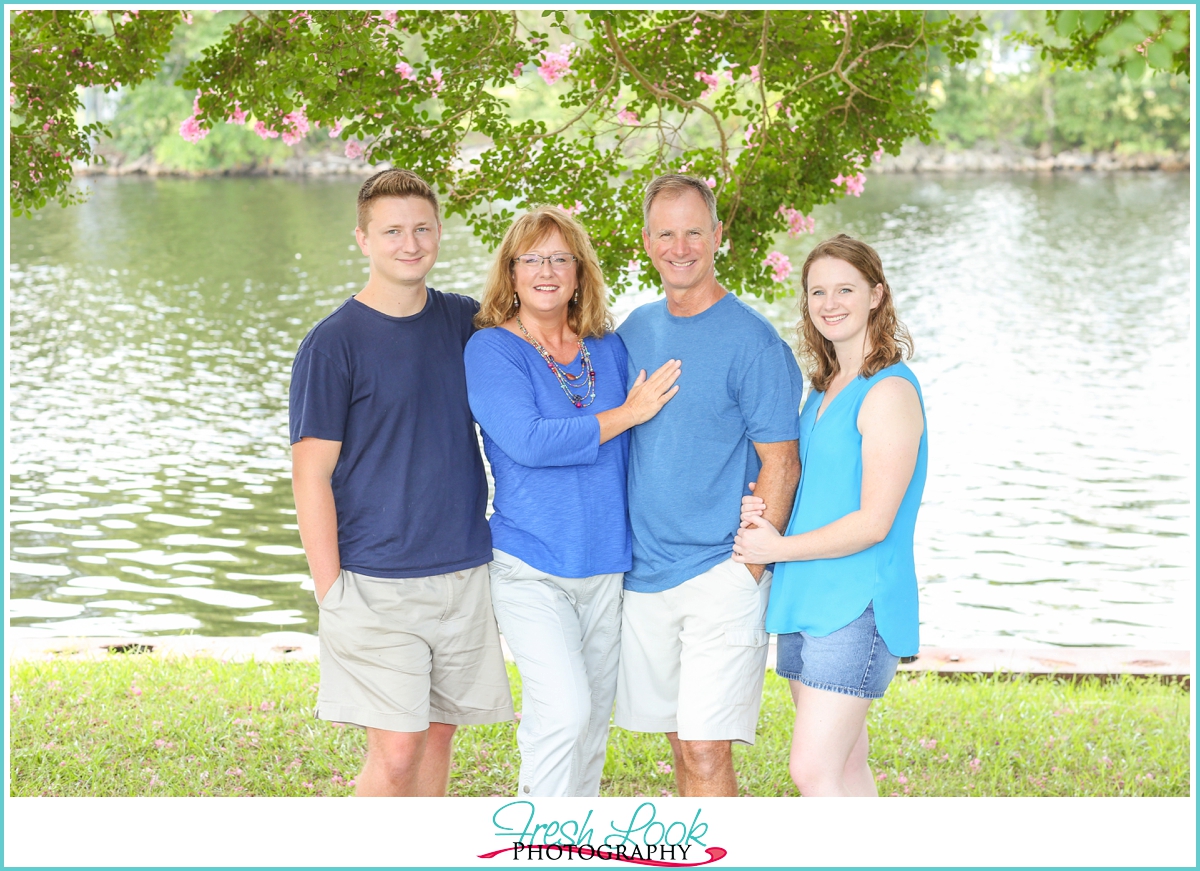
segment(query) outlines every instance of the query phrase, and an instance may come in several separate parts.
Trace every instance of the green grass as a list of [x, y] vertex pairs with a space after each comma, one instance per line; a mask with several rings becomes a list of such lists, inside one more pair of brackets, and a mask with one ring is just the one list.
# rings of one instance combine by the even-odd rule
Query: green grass
[[[225, 663], [214, 660], [125, 655], [98, 662], [16, 662], [10, 667], [11, 781], [14, 796], [347, 795], [362, 762], [363, 731], [313, 720], [318, 674], [315, 663]], [[951, 679], [899, 676], [870, 714], [871, 762], [883, 795], [1104, 796], [1188, 796], [1190, 692], [1178, 685], [1146, 680], [1064, 682], [1013, 677]], [[742, 792], [760, 796], [797, 795], [786, 769], [793, 712], [787, 683], [769, 672], [756, 746], [734, 749]], [[513, 724], [459, 729], [450, 793], [465, 796], [514, 795], [519, 764]], [[602, 795], [673, 795], [670, 751], [664, 737], [612, 729]], [[509, 666], [519, 705], [520, 682]]]

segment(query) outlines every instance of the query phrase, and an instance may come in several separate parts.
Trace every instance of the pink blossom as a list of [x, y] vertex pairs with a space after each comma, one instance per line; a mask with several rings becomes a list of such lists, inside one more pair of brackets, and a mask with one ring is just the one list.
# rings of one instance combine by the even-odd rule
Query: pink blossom
[[627, 264], [627, 270], [631, 272], [636, 272], [640, 270], [640, 265], [639, 261], [635, 259], [630, 259]]
[[416, 81], [417, 77], [414, 69], [411, 65], [404, 61], [400, 61], [396, 66], [394, 71], [404, 79], [411, 81]]
[[908, 783], [908, 778], [902, 774], [897, 776], [897, 783], [902, 785]]
[[754, 134], [756, 131], [756, 125], [752, 122], [747, 125], [744, 135], [745, 142], [747, 147], [751, 147]]
[[195, 116], [191, 116], [181, 123], [179, 130], [181, 137], [191, 143], [196, 143], [204, 139], [210, 131], [201, 127], [198, 120]]
[[701, 93], [701, 98], [706, 98], [712, 95], [717, 90], [719, 83], [717, 76], [702, 71], [698, 71], [693, 74], [695, 79], [702, 82], [707, 86], [705, 91]]
[[275, 702], [271, 701], [264, 701], [259, 705], [259, 710], [264, 712], [272, 710], [275, 708]]
[[794, 208], [785, 208], [781, 206], [778, 211], [784, 218], [788, 225], [788, 235], [794, 238], [803, 233], [815, 233], [815, 218], [805, 216]]
[[351, 140], [346, 143], [344, 152], [346, 157], [353, 160], [362, 157], [364, 151], [360, 144], [356, 140]]
[[760, 69], [758, 65], [751, 65], [749, 69], [750, 69], [750, 73], [751, 81], [755, 83], [759, 82], [761, 79]]
[[932, 749], [936, 748], [937, 744], [937, 739], [923, 739], [925, 738], [919, 740], [919, 745], [924, 749]]
[[234, 110], [227, 120], [227, 123], [242, 125], [244, 125], [246, 120], [247, 114], [240, 106], [240, 102], [235, 102]]
[[974, 758], [968, 763], [968, 767], [974, 772], [978, 772], [982, 765], [981, 761], [978, 757]]
[[190, 25], [193, 23], [193, 16], [188, 12], [185, 11], [181, 13], [182, 20], [185, 24]]
[[335, 138], [339, 135], [342, 130], [342, 124], [340, 118], [333, 126], [328, 134], [330, 138]]
[[380, 17], [386, 20], [391, 26], [395, 27], [397, 22], [397, 10], [384, 10], [380, 13]]
[[630, 126], [634, 126], [639, 124], [639, 119], [637, 114], [628, 108], [626, 108], [616, 114], [617, 123]]
[[872, 154], [872, 160], [877, 161], [881, 159], [884, 153], [884, 150], [882, 146], [882, 140], [877, 138], [877, 149]]
[[837, 186], [845, 184], [847, 194], [860, 197], [864, 189], [866, 179], [864, 173], [860, 172], [852, 176], [844, 176], [840, 174], [832, 180], [833, 184]]
[[573, 206], [569, 206], [560, 205], [559, 208], [568, 214], [574, 216], [581, 213], [585, 210], [585, 206], [580, 201], [576, 200]]
[[279, 138], [279, 132], [268, 128], [264, 121], [258, 121], [254, 127], [254, 132], [263, 139]]
[[135, 696], [139, 696], [142, 695], [142, 690], [134, 684], [131, 684], [130, 693]]
[[570, 56], [575, 48], [575, 43], [568, 43], [557, 52], [541, 51], [542, 63], [536, 69], [547, 85], [554, 85], [557, 81], [570, 72]]
[[284, 116], [282, 120], [287, 127], [282, 134], [283, 142], [288, 145], [294, 145], [306, 137], [310, 127], [304, 108], [301, 108]]
[[659, 773], [666, 774], [672, 773], [673, 769], [671, 764], [661, 761], [656, 762]]
[[788, 257], [778, 251], [773, 251], [764, 259], [764, 265], [772, 269], [772, 280], [776, 282], [783, 282], [792, 270], [792, 266]]
[[522, 74], [524, 64], [522, 62], [518, 62], [515, 66], [513, 72], [513, 76], [514, 80], [519, 79]]
[[438, 70], [434, 69], [428, 81], [433, 82], [432, 91], [435, 95], [441, 92], [444, 86], [442, 73]]
[[885, 781], [888, 777], [887, 772], [881, 772], [876, 775], [876, 780], [880, 782]]
[[708, 177], [705, 182], [710, 189], [715, 189], [716, 185], [716, 181], [714, 177]]
[[157, 739], [153, 742], [156, 748], [162, 748], [166, 746], [167, 742], [162, 739]]

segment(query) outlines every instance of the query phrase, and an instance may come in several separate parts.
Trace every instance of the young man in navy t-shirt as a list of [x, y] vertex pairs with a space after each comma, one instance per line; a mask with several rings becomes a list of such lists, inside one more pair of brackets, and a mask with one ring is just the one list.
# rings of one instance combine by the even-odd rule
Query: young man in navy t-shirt
[[421, 178], [403, 169], [376, 173], [359, 189], [356, 239], [371, 268], [366, 287], [317, 324], [302, 341], [293, 365], [289, 412], [298, 524], [318, 601], [321, 675], [317, 717], [367, 728], [367, 757], [355, 784], [357, 795], [445, 795], [455, 726], [512, 720], [513, 708], [490, 596], [487, 564], [493, 556], [485, 515], [487, 484], [466, 392], [463, 353], [479, 303], [426, 287], [425, 278], [437, 259], [441, 225], [436, 194]]

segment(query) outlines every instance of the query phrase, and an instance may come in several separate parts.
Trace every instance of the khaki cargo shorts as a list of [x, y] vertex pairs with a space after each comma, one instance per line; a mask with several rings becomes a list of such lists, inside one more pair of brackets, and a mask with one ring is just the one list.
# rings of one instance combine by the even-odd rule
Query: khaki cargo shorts
[[320, 683], [316, 716], [321, 719], [396, 732], [425, 731], [431, 722], [461, 725], [484, 724], [514, 720], [513, 706], [491, 599], [487, 564], [473, 569], [420, 578], [375, 578], [344, 569], [319, 605]]

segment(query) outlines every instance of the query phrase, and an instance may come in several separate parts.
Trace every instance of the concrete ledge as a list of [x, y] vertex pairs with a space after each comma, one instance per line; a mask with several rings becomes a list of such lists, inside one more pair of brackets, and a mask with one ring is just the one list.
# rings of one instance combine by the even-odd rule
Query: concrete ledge
[[946, 647], [942, 648], [923, 648], [914, 662], [900, 664], [901, 671], [928, 671], [943, 675], [1012, 673], [1017, 674], [1054, 676], [1065, 678], [1132, 676], [1152, 676], [1181, 681], [1190, 686], [1191, 652], [1121, 648], [1072, 648], [1050, 647], [991, 649]]
[[[901, 672], [932, 672], [943, 675], [1011, 673], [1076, 678], [1088, 676], [1113, 677], [1121, 675], [1152, 676], [1181, 681], [1190, 687], [1191, 651], [1120, 648], [1068, 648], [1042, 647], [1001, 649], [944, 647], [923, 649], [913, 662], [900, 664]], [[317, 636], [298, 632], [276, 632], [250, 637], [173, 636], [54, 638], [39, 637], [9, 638], [6, 645], [9, 660], [44, 660], [62, 658], [81, 660], [103, 659], [114, 655], [207, 656], [226, 661], [316, 661], [319, 651]], [[767, 668], [775, 667], [775, 640], [771, 640]], [[505, 657], [511, 661], [512, 655], [502, 639]]]

